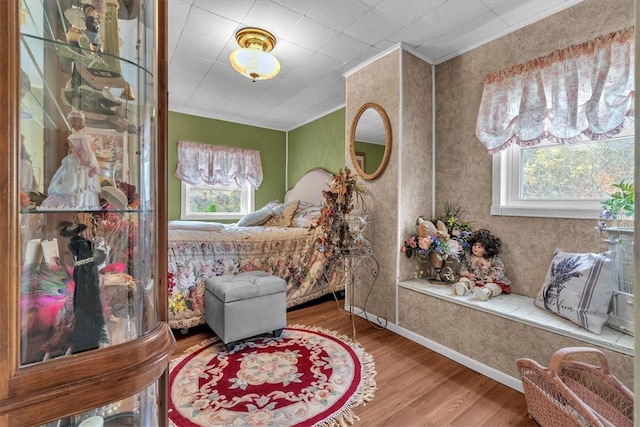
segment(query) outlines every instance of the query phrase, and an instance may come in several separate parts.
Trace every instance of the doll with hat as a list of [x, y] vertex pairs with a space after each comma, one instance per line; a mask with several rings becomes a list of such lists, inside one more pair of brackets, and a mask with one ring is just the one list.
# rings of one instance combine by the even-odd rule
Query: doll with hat
[[63, 221], [58, 225], [59, 234], [70, 239], [68, 247], [74, 258], [73, 279], [75, 286], [73, 298], [73, 311], [75, 319], [75, 325], [70, 337], [71, 352], [75, 353], [98, 348], [101, 343], [108, 342], [102, 305], [100, 297], [98, 265], [102, 263], [107, 255], [102, 251], [94, 251], [93, 242], [81, 235], [87, 228], [86, 224]]
[[91, 136], [84, 132], [85, 120], [81, 111], [72, 111], [67, 118], [70, 127], [72, 131], [68, 138], [70, 152], [62, 161], [60, 166], [53, 176], [49, 185], [47, 197], [38, 208], [41, 209], [100, 209], [99, 197], [100, 187], [98, 179], [98, 171], [99, 165], [91, 147]]

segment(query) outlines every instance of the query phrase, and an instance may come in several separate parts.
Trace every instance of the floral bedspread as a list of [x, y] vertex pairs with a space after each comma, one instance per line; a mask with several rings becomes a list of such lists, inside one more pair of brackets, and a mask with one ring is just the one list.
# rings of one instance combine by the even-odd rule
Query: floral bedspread
[[171, 328], [184, 330], [205, 323], [204, 297], [205, 293], [205, 280], [214, 276], [261, 270], [287, 280], [287, 308], [292, 307], [344, 288], [344, 283], [340, 273], [333, 271], [329, 280], [325, 279], [325, 267], [327, 260], [324, 254], [318, 250], [317, 240], [322, 232], [319, 228], [313, 229], [290, 227], [238, 227], [232, 226], [216, 231], [194, 230], [168, 230], [168, 268], [169, 324]]

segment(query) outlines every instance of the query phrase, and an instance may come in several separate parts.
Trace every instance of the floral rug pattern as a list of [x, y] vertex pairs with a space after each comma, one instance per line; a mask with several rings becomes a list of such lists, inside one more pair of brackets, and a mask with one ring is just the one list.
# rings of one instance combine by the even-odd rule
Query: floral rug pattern
[[172, 426], [344, 426], [357, 420], [351, 409], [372, 400], [376, 389], [374, 359], [357, 343], [330, 330], [296, 325], [285, 329], [280, 337], [263, 336], [240, 343], [232, 352], [227, 352], [223, 343], [216, 338], [210, 339], [189, 350], [182, 356], [172, 361], [170, 366], [169, 419]]

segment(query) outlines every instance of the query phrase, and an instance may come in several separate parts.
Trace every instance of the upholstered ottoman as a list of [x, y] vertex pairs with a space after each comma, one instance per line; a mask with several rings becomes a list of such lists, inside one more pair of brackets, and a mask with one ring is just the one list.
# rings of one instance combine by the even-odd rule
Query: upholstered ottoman
[[206, 323], [226, 345], [229, 352], [233, 349], [237, 341], [273, 331], [274, 336], [279, 337], [286, 324], [286, 283], [283, 279], [273, 276], [261, 271], [254, 271], [231, 275], [216, 276], [205, 281], [206, 288], [205, 301]]

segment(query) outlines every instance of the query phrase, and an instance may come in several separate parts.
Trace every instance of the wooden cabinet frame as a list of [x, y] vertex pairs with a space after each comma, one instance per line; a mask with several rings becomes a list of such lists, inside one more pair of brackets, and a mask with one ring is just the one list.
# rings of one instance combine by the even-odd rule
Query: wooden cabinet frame
[[[20, 243], [18, 166], [19, 152], [20, 25], [19, 21], [20, 1], [0, 1], [0, 48], [6, 55], [5, 73], [0, 74], [0, 135], [2, 142], [0, 160], [0, 195], [4, 208], [0, 216], [0, 240], [3, 244], [4, 253], [0, 258], [0, 271], [4, 272], [0, 285], [0, 391], [0, 425], [16, 427], [41, 424], [94, 408], [136, 394], [160, 379], [161, 413], [166, 414], [167, 370], [169, 358], [175, 347], [175, 339], [166, 323], [167, 311], [167, 281], [166, 226], [159, 227], [157, 238], [158, 265], [156, 269], [158, 306], [161, 323], [147, 334], [133, 341], [111, 347], [85, 352], [24, 366], [20, 366], [20, 285], [21, 247]], [[157, 178], [157, 224], [167, 225], [166, 208], [167, 69], [167, 0], [156, 0], [158, 14], [157, 31], [158, 61], [156, 110], [158, 123]]]

